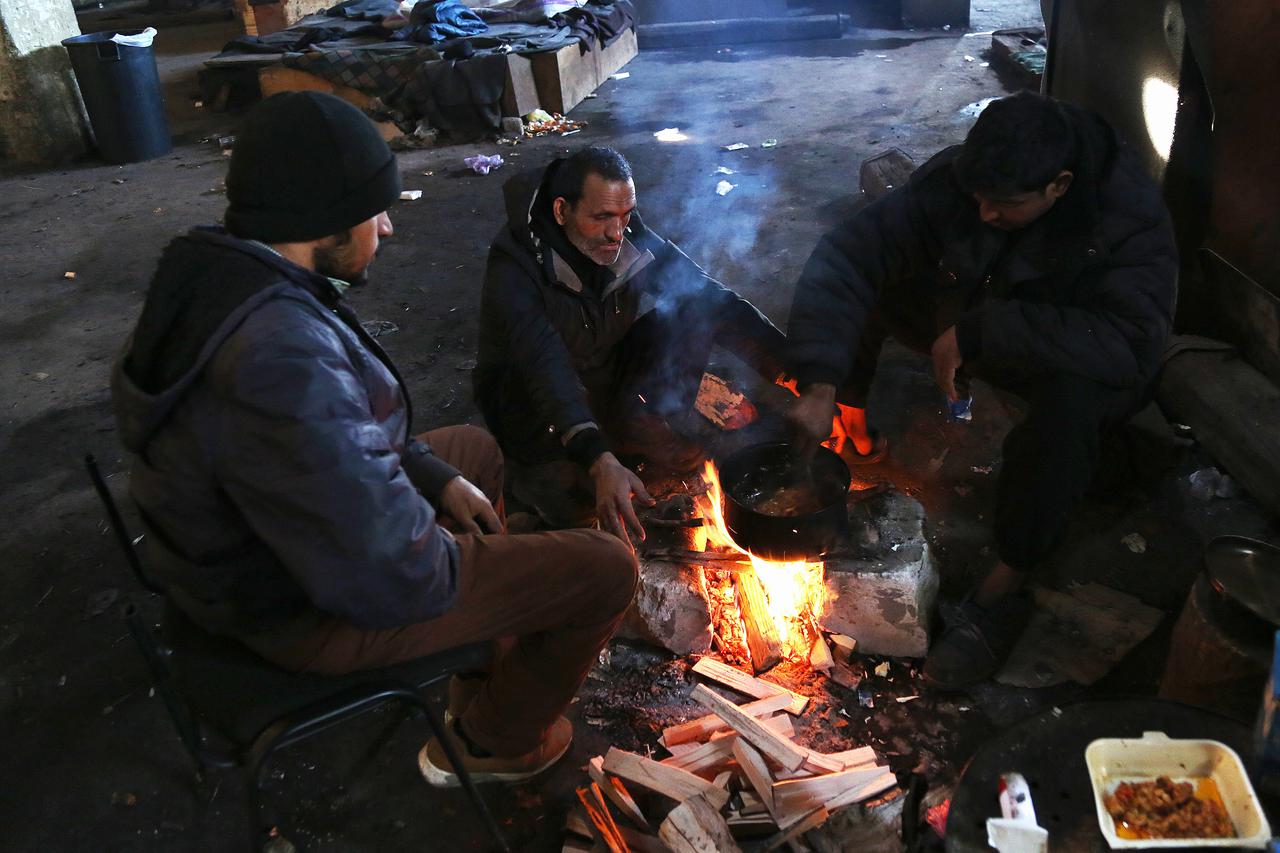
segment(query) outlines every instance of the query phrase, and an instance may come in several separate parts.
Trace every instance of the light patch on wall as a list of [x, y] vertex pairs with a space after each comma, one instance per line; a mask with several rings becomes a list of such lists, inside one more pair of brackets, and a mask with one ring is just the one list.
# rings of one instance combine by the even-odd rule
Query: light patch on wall
[[1144, 80], [1142, 95], [1143, 113], [1149, 137], [1154, 148], [1161, 158], [1167, 163], [1173, 140], [1178, 109], [1178, 91], [1175, 87], [1163, 79], [1151, 77]]

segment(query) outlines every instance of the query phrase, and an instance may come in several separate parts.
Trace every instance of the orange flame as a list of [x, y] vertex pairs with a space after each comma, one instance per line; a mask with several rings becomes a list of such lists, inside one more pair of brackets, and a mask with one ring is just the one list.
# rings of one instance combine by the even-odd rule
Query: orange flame
[[707, 531], [708, 546], [727, 548], [747, 556], [755, 570], [768, 599], [769, 611], [777, 626], [786, 656], [805, 658], [815, 637], [812, 627], [821, 611], [825, 595], [824, 566], [822, 562], [768, 560], [752, 554], [739, 546], [729, 533], [723, 514], [723, 492], [716, 469], [711, 462], [706, 462], [703, 477], [708, 488], [706, 493], [697, 499]]

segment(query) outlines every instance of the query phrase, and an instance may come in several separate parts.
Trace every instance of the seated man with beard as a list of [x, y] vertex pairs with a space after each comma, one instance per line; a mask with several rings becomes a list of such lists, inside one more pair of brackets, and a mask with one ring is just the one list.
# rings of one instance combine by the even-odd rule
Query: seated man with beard
[[629, 542], [629, 534], [643, 536], [631, 499], [650, 500], [641, 481], [622, 459], [646, 460], [671, 471], [689, 470], [704, 453], [685, 428], [713, 345], [719, 345], [741, 358], [770, 383], [780, 379], [784, 336], [750, 303], [709, 276], [676, 246], [655, 233], [639, 216], [631, 168], [625, 158], [611, 148], [593, 147], [511, 179], [505, 187], [508, 218], [491, 247], [483, 288], [478, 363], [473, 377], [477, 402], [511, 465], [514, 497], [534, 508], [551, 526], [580, 526], [597, 517], [602, 527]]
[[[505, 536], [502, 504], [503, 458], [491, 436], [474, 427], [444, 427], [413, 438], [408, 390], [388, 355], [362, 327], [345, 294], [362, 282], [381, 240], [393, 234], [387, 210], [401, 191], [397, 161], [366, 116], [337, 97], [308, 92], [276, 95], [262, 102], [246, 119], [228, 170], [226, 228], [196, 229], [169, 244], [149, 287], [140, 320], [113, 374], [112, 391], [122, 439], [133, 455], [129, 487], [146, 525], [143, 565], [177, 608], [205, 631], [235, 639], [276, 665], [292, 671], [335, 675], [384, 667], [461, 645], [495, 640], [495, 657], [488, 670], [450, 684], [450, 735], [475, 779], [518, 781], [546, 769], [567, 751], [573, 728], [562, 715], [631, 601], [636, 581], [636, 558], [616, 539], [594, 529]], [[459, 779], [434, 739], [420, 753], [421, 770], [430, 784], [455, 785]]]

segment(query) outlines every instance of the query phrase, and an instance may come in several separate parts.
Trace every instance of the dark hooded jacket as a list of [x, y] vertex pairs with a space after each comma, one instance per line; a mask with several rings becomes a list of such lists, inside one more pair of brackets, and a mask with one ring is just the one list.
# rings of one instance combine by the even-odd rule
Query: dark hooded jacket
[[280, 629], [306, 614], [325, 613], [369, 629], [398, 626], [438, 616], [450, 607], [456, 595], [457, 548], [429, 502], [457, 472], [409, 437], [410, 411], [407, 391], [387, 356], [361, 326], [330, 280], [289, 262], [265, 247], [202, 228], [173, 241], [163, 254], [136, 328], [112, 375], [113, 400], [124, 445], [134, 454], [129, 487], [147, 529], [142, 555], [147, 572], [188, 615], [208, 630], [240, 637]]
[[936, 312], [939, 333], [954, 324], [964, 360], [1022, 380], [1057, 372], [1075, 374], [1114, 388], [1141, 388], [1154, 382], [1175, 309], [1178, 259], [1169, 218], [1159, 188], [1101, 117], [1064, 105], [1076, 133], [1078, 157], [1071, 186], [1047, 213], [1021, 231], [1003, 232], [981, 223], [976, 202], [961, 187], [952, 168], [961, 146], [945, 149], [916, 171], [909, 182], [858, 213], [822, 238], [804, 269], [795, 294], [788, 331], [790, 366], [802, 384], [823, 382], [839, 386], [848, 375], [870, 312], [881, 299], [899, 297], [910, 287], [915, 310]]
[[[508, 219], [490, 247], [482, 293], [478, 360], [472, 379], [477, 403], [506, 454], [520, 462], [535, 463], [565, 456], [564, 440], [585, 423], [599, 428], [601, 411], [615, 394], [621, 344], [637, 320], [650, 312], [658, 312], [689, 334], [727, 348], [771, 380], [781, 373], [784, 339], [768, 319], [743, 298], [712, 278], [674, 244], [649, 229], [638, 212], [632, 215], [619, 259], [609, 267], [598, 266], [576, 250], [550, 218], [550, 182], [564, 160], [557, 160], [544, 170], [530, 170], [511, 178], [504, 187]], [[569, 457], [588, 465], [609, 443], [603, 434], [600, 441], [570, 448]]]

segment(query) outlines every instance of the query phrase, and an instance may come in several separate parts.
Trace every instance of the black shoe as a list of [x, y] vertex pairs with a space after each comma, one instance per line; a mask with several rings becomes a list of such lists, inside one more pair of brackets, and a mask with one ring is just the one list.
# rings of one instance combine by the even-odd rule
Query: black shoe
[[927, 656], [923, 671], [925, 679], [936, 687], [945, 690], [957, 690], [974, 685], [993, 676], [1005, 662], [1028, 623], [1032, 610], [1032, 601], [1029, 592], [1022, 591], [1005, 596], [988, 609], [979, 606], [967, 596], [946, 623], [946, 628]]

